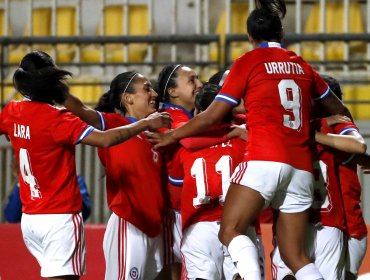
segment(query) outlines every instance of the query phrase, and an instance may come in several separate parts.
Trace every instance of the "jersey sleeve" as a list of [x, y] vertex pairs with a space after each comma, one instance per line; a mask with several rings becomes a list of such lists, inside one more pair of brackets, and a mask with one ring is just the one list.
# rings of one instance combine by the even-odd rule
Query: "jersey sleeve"
[[245, 68], [246, 68], [245, 64], [248, 64], [240, 58], [234, 62], [231, 68], [229, 73], [225, 80], [224, 84], [220, 92], [215, 98], [215, 100], [226, 102], [236, 107], [239, 103], [239, 100], [243, 98], [245, 93], [246, 89], [247, 78], [245, 73], [247, 72]]
[[317, 100], [321, 100], [329, 96], [330, 96], [331, 92], [329, 87], [328, 85], [315, 70], [311, 68], [313, 72], [314, 86], [314, 91], [312, 92], [313, 96], [312, 95], [313, 99]]
[[210, 130], [192, 137], [184, 138], [180, 140], [180, 144], [187, 149], [192, 150], [192, 151], [201, 149], [213, 146], [227, 141], [228, 140], [227, 135], [230, 131], [230, 126], [220, 127], [221, 126], [216, 126], [216, 127]]
[[359, 130], [356, 125], [352, 122], [348, 122], [344, 123], [340, 123], [334, 126], [334, 130], [336, 134], [343, 135], [349, 134], [351, 132], [359, 132]]
[[8, 133], [4, 122], [4, 115], [5, 115], [3, 111], [1, 111], [0, 114], [0, 135], [2, 134], [6, 134]]
[[104, 131], [107, 129], [105, 120], [104, 116], [101, 112], [97, 111], [96, 111], [98, 115], [101, 127], [101, 130]]
[[[352, 122], [345, 122], [347, 123], [342, 123], [336, 124], [333, 128], [335, 134], [342, 135], [346, 135], [352, 132], [359, 132], [359, 130], [356, 125]], [[343, 152], [338, 152], [340, 153], [337, 153], [335, 158], [336, 162], [337, 162], [344, 165], [350, 162], [357, 155]]]
[[182, 148], [180, 148], [175, 154], [172, 160], [171, 170], [169, 170], [168, 177], [168, 182], [175, 186], [182, 186], [183, 184], [184, 174], [181, 159], [182, 154], [184, 157], [185, 150]]
[[50, 128], [52, 133], [52, 137], [53, 137], [56, 143], [63, 144], [77, 144], [94, 130], [94, 128], [84, 122], [76, 116], [69, 112], [65, 110], [61, 110], [58, 116], [54, 120], [51, 124]]

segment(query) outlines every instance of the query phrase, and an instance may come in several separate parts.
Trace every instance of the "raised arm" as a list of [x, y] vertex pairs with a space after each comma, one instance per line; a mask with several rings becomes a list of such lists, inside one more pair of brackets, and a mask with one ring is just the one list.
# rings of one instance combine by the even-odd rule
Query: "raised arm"
[[351, 135], [347, 135], [327, 134], [319, 132], [315, 132], [315, 141], [323, 145], [329, 146], [336, 149], [346, 152], [351, 153], [363, 154], [366, 152], [367, 146], [363, 138], [353, 134]]
[[225, 102], [215, 100], [206, 110], [196, 116], [184, 125], [176, 129], [162, 134], [158, 133], [149, 135], [150, 141], [155, 144], [155, 148], [159, 148], [176, 142], [180, 139], [201, 133], [201, 132], [205, 131], [222, 120], [227, 113], [231, 110], [233, 106]]
[[80, 118], [80, 119], [94, 127], [100, 130], [103, 129], [102, 126], [101, 120], [99, 114], [93, 109], [85, 105], [81, 100], [69, 93], [64, 103], [63, 104], [67, 109]]
[[157, 112], [150, 115], [146, 118], [140, 120], [134, 123], [128, 125], [107, 130], [106, 131], [94, 130], [87, 136], [81, 141], [81, 143], [93, 146], [105, 148], [113, 146], [119, 144], [144, 131], [148, 129], [151, 130], [155, 130], [161, 127], [171, 128], [172, 118], [166, 113], [159, 113]]
[[333, 115], [337, 115], [338, 114], [346, 116], [353, 120], [352, 116], [349, 110], [339, 98], [332, 92], [331, 93], [331, 94], [327, 97], [321, 100], [316, 101], [319, 102], [321, 102], [327, 112]]

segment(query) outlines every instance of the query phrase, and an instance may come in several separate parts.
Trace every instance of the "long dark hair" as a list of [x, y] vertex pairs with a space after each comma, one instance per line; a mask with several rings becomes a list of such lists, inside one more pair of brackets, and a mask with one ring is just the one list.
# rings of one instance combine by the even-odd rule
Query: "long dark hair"
[[[195, 108], [199, 111], [205, 111], [213, 101], [219, 92], [221, 88], [221, 86], [207, 81], [199, 91], [195, 99]], [[232, 111], [229, 112], [229, 113], [224, 116], [223, 122], [227, 123], [231, 122], [233, 118]]]
[[134, 87], [135, 81], [136, 75], [137, 77], [138, 72], [134, 71], [130, 71], [128, 72], [120, 73], [111, 81], [109, 90], [101, 96], [95, 108], [97, 111], [104, 112], [115, 112], [115, 110], [120, 110], [124, 115], [127, 111], [121, 101], [123, 92], [131, 93], [135, 93]]
[[342, 97], [343, 93], [340, 85], [338, 81], [333, 77], [328, 75], [322, 74], [320, 74], [321, 78], [325, 81], [336, 96], [341, 100], [342, 100]]
[[159, 74], [158, 77], [155, 88], [155, 90], [158, 94], [158, 98], [159, 102], [164, 102], [168, 103], [169, 101], [169, 95], [168, 90], [177, 86], [177, 79], [178, 75], [177, 73], [178, 69], [184, 66], [185, 65], [179, 64], [171, 64], [164, 67]]
[[16, 90], [17, 90], [24, 96], [34, 101], [36, 101], [51, 104], [58, 103], [62, 103], [65, 101], [66, 95], [69, 89], [65, 81], [68, 77], [73, 75], [71, 73], [65, 70], [58, 68], [51, 57], [47, 53], [40, 51], [32, 51], [24, 56], [18, 68], [13, 75], [13, 84]]
[[284, 0], [255, 0], [256, 5], [256, 9], [252, 11], [247, 20], [247, 30], [250, 35], [254, 40], [259, 41], [274, 41], [281, 42], [283, 35], [283, 29], [281, 20], [285, 17], [286, 11], [286, 5]]

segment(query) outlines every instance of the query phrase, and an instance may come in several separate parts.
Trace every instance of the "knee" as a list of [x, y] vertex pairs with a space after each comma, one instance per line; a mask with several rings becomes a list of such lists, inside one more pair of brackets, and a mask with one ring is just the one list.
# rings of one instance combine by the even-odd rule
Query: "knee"
[[218, 236], [218, 237], [220, 241], [223, 245], [228, 246], [231, 241], [235, 236], [242, 235], [235, 227], [228, 225], [222, 225], [222, 223], [219, 231]]
[[295, 273], [302, 267], [307, 264], [311, 262], [310, 260], [307, 256], [304, 251], [300, 251], [292, 250], [288, 251], [284, 250], [280, 250], [281, 258], [286, 265]]

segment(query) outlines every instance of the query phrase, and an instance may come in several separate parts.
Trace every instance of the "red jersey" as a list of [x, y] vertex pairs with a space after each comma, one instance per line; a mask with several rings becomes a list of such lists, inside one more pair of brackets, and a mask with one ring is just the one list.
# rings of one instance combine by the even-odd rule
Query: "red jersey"
[[75, 160], [75, 146], [94, 129], [68, 111], [45, 103], [24, 100], [10, 102], [0, 114], [0, 134], [7, 134], [12, 144], [19, 166], [19, 174], [20, 193], [22, 204], [22, 212], [28, 214], [62, 214], [79, 212], [82, 208], [82, 200], [77, 180]]
[[[338, 228], [344, 231], [346, 230], [346, 226], [343, 201], [339, 180], [339, 167], [335, 159], [336, 154], [336, 150], [316, 143], [316, 149], [315, 153], [317, 157], [314, 163], [314, 175], [315, 179], [314, 184], [314, 200], [312, 206], [312, 218], [314, 223], [319, 221], [324, 225]], [[323, 133], [336, 133], [339, 131], [328, 126], [326, 122], [323, 122], [320, 131]]]
[[[342, 159], [339, 168], [339, 176], [343, 199], [344, 205], [345, 214], [345, 218], [347, 225], [347, 230], [349, 235], [354, 238], [361, 239], [367, 235], [367, 229], [366, 224], [364, 220], [361, 208], [361, 185], [357, 173], [357, 164], [350, 160], [354, 157], [347, 153], [341, 153], [340, 158]], [[344, 123], [336, 126], [339, 134], [343, 135], [347, 134], [352, 131], [359, 131], [355, 124], [351, 123]]]
[[310, 115], [312, 98], [324, 98], [330, 94], [329, 88], [313, 68], [293, 52], [285, 50], [277, 43], [266, 43], [237, 59], [232, 66], [230, 71], [220, 92], [215, 99], [229, 103], [236, 106], [239, 100], [243, 98], [245, 103], [248, 134], [248, 142], [246, 150], [245, 160], [256, 160], [282, 162], [299, 169], [312, 172], [312, 158], [309, 145], [310, 131]]
[[[120, 217], [126, 220], [138, 228], [150, 237], [153, 237], [159, 234], [162, 216], [164, 209], [162, 170], [161, 158], [159, 153], [154, 150], [152, 146], [147, 140], [145, 134], [139, 134], [120, 144], [109, 148], [98, 148], [99, 157], [106, 170], [106, 177], [107, 199], [109, 208]], [[109, 129], [130, 124], [135, 120], [130, 118], [127, 119], [118, 114], [112, 113], [103, 113], [104, 127]]]
[[[176, 105], [164, 103], [161, 107], [159, 111], [169, 113], [173, 121], [171, 127], [173, 129], [175, 129], [189, 121], [192, 117], [192, 114], [184, 108]], [[176, 209], [180, 209], [181, 205], [181, 183], [177, 178], [170, 175], [168, 177], [168, 185], [169, 197], [171, 205], [171, 208]], [[168, 174], [172, 174], [173, 163], [173, 159], [176, 153], [181, 146], [180, 145], [170, 146], [166, 151], [165, 159], [167, 164], [167, 170]], [[165, 131], [167, 129], [161, 129], [161, 131]]]
[[178, 180], [183, 182], [181, 201], [181, 210], [182, 226], [183, 230], [195, 223], [203, 221], [220, 221], [223, 209], [223, 202], [230, 183], [230, 178], [235, 168], [243, 159], [243, 154], [239, 151], [245, 148], [245, 142], [239, 138], [234, 138], [226, 142], [210, 147], [191, 152], [185, 148], [181, 148], [177, 154], [173, 162], [173, 171], [170, 175], [180, 179]]

